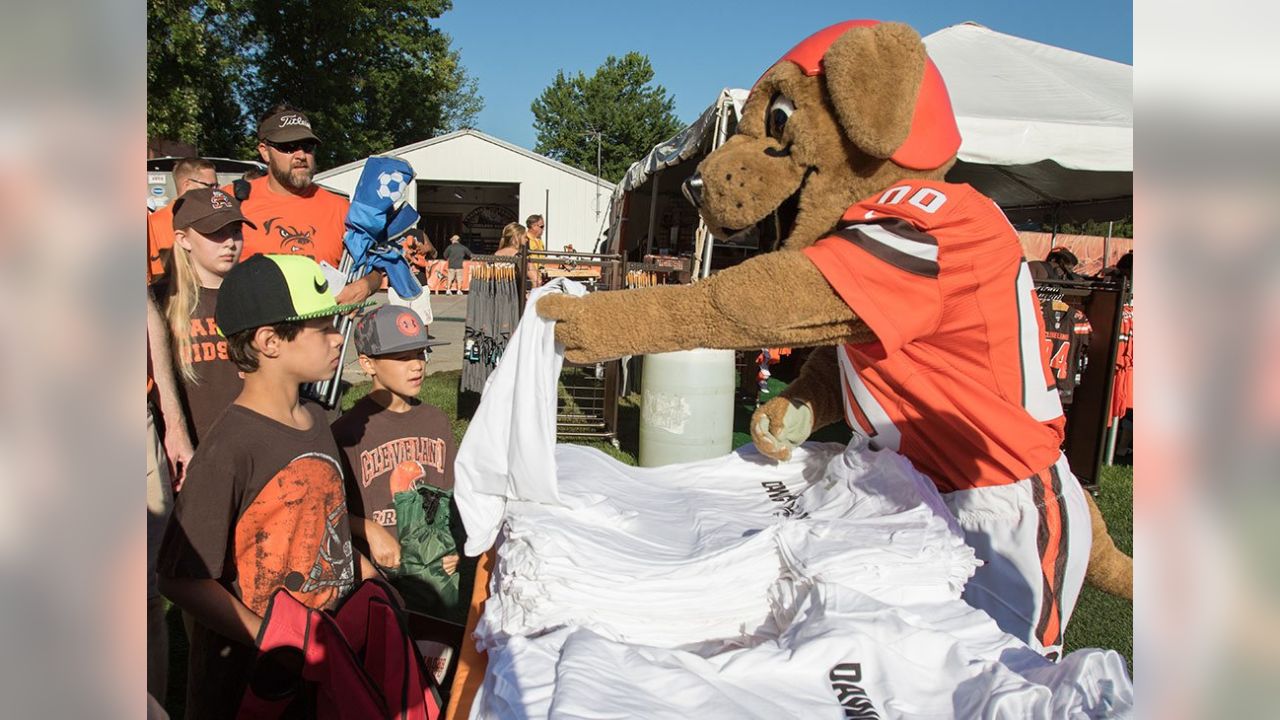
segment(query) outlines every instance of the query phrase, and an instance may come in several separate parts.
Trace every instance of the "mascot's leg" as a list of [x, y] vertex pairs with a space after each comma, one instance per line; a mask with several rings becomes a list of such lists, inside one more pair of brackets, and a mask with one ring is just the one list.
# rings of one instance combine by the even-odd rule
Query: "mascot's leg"
[[1086, 496], [1063, 457], [1057, 463], [1036, 475], [1011, 485], [975, 488], [942, 495], [965, 534], [965, 540], [984, 562], [967, 585], [963, 597], [971, 606], [988, 612], [1000, 628], [1054, 660], [1060, 656], [1064, 632], [1084, 581], [1092, 539], [1091, 524]]
[[1092, 531], [1092, 546], [1086, 578], [1088, 584], [1111, 595], [1131, 600], [1133, 599], [1133, 559], [1119, 550], [1110, 535], [1105, 521], [1092, 497], [1085, 493], [1091, 519]]

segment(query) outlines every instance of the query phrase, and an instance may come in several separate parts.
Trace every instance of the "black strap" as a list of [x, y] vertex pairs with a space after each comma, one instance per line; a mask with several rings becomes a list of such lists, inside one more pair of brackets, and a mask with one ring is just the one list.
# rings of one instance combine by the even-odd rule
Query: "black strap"
[[245, 202], [249, 198], [251, 191], [251, 183], [241, 178], [233, 181], [232, 184], [234, 197], [241, 203]]

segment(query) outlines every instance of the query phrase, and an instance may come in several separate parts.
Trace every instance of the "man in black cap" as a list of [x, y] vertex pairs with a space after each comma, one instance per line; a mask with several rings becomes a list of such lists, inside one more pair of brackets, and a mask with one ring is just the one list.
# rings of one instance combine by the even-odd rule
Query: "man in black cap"
[[[340, 266], [343, 248], [344, 223], [349, 205], [345, 198], [320, 187], [313, 182], [316, 166], [315, 151], [319, 142], [306, 115], [289, 105], [277, 105], [265, 114], [258, 127], [258, 151], [268, 170], [266, 176], [248, 181], [248, 197], [242, 199], [241, 211], [258, 226], [245, 232], [244, 259], [259, 254], [301, 254], [336, 268]], [[382, 272], [375, 271], [346, 285], [338, 294], [340, 304], [361, 302], [382, 286]]]
[[1051, 249], [1045, 259], [1050, 278], [1062, 280], [1079, 280], [1083, 278], [1075, 272], [1079, 263], [1077, 256], [1070, 250], [1063, 246], [1058, 246]]

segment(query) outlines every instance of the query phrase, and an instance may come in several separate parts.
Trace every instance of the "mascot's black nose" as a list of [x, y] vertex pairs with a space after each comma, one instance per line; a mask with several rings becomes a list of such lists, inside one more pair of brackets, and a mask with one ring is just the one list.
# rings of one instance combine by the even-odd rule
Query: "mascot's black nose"
[[703, 182], [700, 173], [696, 172], [682, 184], [682, 190], [684, 195], [695, 208], [700, 208], [703, 188]]

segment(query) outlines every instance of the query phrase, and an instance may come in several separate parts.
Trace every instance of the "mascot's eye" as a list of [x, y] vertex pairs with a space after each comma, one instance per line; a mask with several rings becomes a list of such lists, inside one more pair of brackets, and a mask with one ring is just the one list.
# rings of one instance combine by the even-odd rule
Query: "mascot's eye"
[[784, 95], [779, 94], [774, 96], [767, 112], [766, 121], [767, 134], [775, 139], [780, 139], [789, 118], [795, 110], [793, 102]]

